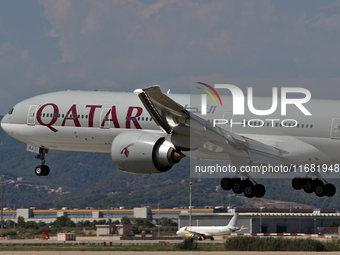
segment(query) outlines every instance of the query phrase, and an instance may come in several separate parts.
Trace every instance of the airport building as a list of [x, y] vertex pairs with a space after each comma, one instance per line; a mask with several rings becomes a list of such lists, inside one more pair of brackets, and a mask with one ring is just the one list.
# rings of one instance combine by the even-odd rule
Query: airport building
[[[21, 216], [27, 221], [43, 222], [48, 223], [53, 222], [58, 217], [63, 216], [67, 216], [76, 223], [86, 221], [117, 220], [121, 221], [122, 217], [126, 216], [132, 221], [137, 218], [147, 219], [151, 221], [164, 217], [168, 218], [178, 223], [179, 228], [187, 225], [198, 226], [224, 226], [228, 224], [233, 215], [233, 211], [221, 209], [192, 209], [191, 214], [189, 209], [152, 209], [148, 207], [143, 208], [112, 210], [40, 210], [26, 209], [8, 210], [4, 211], [4, 220], [10, 220], [17, 222], [18, 217]], [[292, 210], [268, 209], [235, 209], [239, 213], [238, 226], [244, 225], [245, 230], [241, 233], [319, 233], [321, 228], [328, 227], [334, 221], [340, 222], [340, 214], [333, 210], [322, 210], [318, 209], [310, 210], [301, 210], [296, 209]]]

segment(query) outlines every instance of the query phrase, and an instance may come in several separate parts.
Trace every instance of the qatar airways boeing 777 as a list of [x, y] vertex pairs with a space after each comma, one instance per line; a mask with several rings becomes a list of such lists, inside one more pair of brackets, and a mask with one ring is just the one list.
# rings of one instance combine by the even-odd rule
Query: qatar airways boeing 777
[[[340, 138], [340, 101], [307, 100], [296, 103], [281, 103], [281, 109], [276, 110], [277, 98], [253, 98], [257, 109], [267, 109], [271, 104], [270, 115], [259, 118], [259, 114], [265, 115], [254, 107], [245, 110], [242, 104], [237, 106], [230, 96], [219, 96], [221, 106], [212, 105], [205, 108], [206, 98], [200, 95], [163, 94], [158, 86], [136, 90], [132, 93], [73, 91], [54, 92], [33, 97], [18, 103], [2, 118], [1, 127], [6, 133], [18, 140], [27, 144], [27, 150], [36, 153], [41, 162], [34, 171], [39, 176], [49, 174], [50, 170], [45, 161], [48, 150], [54, 150], [109, 153], [115, 166], [122, 171], [139, 174], [165, 173], [175, 164], [179, 163], [182, 158], [187, 156], [203, 160], [231, 161], [234, 166], [250, 165], [292, 165], [297, 166], [305, 164], [316, 166], [339, 164]], [[262, 197], [265, 193], [265, 186], [257, 183], [247, 173], [238, 173], [232, 178], [222, 178], [221, 187], [226, 190], [232, 189], [235, 193], [243, 193], [248, 197]], [[291, 185], [296, 189], [301, 189], [309, 193], [315, 192], [317, 196], [333, 196], [336, 191], [335, 186], [323, 179], [317, 171], [312, 171], [302, 178], [294, 178]], [[234, 110], [243, 110], [243, 116], [238, 112]], [[198, 100], [198, 104], [193, 103], [193, 98]]]

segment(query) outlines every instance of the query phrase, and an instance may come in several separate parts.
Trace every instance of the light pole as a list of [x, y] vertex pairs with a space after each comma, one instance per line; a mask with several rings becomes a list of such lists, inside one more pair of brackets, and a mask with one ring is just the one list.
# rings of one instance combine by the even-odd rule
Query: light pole
[[158, 238], [160, 235], [160, 203], [158, 203]]
[[189, 205], [189, 211], [190, 209], [189, 214], [189, 226], [192, 226], [192, 203], [191, 205], [192, 198], [192, 194], [191, 196], [192, 192], [192, 185], [193, 185], [191, 181], [189, 184], [189, 202], [190, 200]]
[[2, 181], [0, 182], [1, 188], [1, 240], [3, 237], [3, 186], [8, 184], [7, 183], [6, 181]]
[[262, 210], [266, 208], [261, 206], [260, 207], [260, 233], [262, 233]]

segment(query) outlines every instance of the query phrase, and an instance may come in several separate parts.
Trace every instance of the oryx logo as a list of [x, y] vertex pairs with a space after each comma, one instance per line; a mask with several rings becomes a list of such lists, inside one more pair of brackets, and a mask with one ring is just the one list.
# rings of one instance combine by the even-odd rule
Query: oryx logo
[[[201, 97], [201, 107], [202, 111], [201, 113], [202, 115], [206, 115], [207, 113], [206, 109], [207, 103], [207, 96], [206, 94], [202, 94]], [[216, 90], [211, 86], [207, 84], [201, 82], [197, 82], [197, 83], [205, 86], [210, 89], [210, 90], [214, 92], [214, 93], [217, 97], [218, 98], [221, 105], [222, 107], [222, 102], [220, 97]], [[216, 107], [217, 105], [215, 98], [209, 90], [199, 87], [196, 88], [203, 90], [204, 91], [211, 97], [215, 104]]]
[[130, 153], [129, 147], [133, 146], [135, 144], [133, 143], [132, 143], [128, 145], [121, 151], [121, 154], [124, 154], [127, 159]]

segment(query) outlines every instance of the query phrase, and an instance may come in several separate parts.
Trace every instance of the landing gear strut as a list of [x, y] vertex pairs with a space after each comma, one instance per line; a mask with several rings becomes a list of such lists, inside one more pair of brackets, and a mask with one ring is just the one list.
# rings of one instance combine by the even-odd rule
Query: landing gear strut
[[309, 177], [310, 178], [305, 178], [297, 177], [293, 178], [292, 183], [292, 187], [296, 190], [298, 190], [302, 189], [307, 193], [313, 193], [313, 192], [319, 197], [328, 196], [326, 197], [331, 197], [335, 195], [336, 191], [336, 187], [332, 184], [327, 182], [325, 179], [321, 178], [321, 176], [316, 176], [318, 177], [314, 179]]
[[234, 193], [239, 194], [243, 193], [246, 197], [250, 198], [254, 197], [254, 196], [259, 198], [264, 196], [266, 192], [264, 185], [260, 184], [259, 184], [254, 180], [252, 178], [248, 177], [246, 179], [238, 178], [230, 178], [226, 177], [221, 179], [221, 185], [222, 189], [227, 190], [228, 190], [232, 189]]
[[49, 166], [45, 165], [45, 154], [47, 154], [49, 150], [41, 147], [39, 149], [39, 154], [34, 158], [42, 160], [41, 161], [41, 165], [38, 165], [35, 169], [35, 174], [38, 176], [47, 176], [50, 172]]

